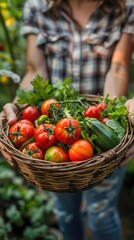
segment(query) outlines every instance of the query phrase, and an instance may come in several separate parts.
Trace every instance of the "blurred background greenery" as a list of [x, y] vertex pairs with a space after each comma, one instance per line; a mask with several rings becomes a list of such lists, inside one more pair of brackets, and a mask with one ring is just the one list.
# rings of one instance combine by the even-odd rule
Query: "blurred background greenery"
[[[22, 9], [25, 0], [0, 0], [0, 70], [5, 69], [13, 72], [17, 74], [22, 78], [25, 73], [25, 47], [26, 49], [25, 41], [22, 37], [20, 33]], [[29, 192], [29, 185], [24, 189], [19, 186], [23, 183], [19, 174], [19, 178], [15, 175], [14, 170], [5, 162], [1, 155], [0, 162], [1, 170], [0, 187], [0, 196], [1, 202], [0, 213], [5, 206], [6, 211], [2, 212], [4, 219], [0, 218], [0, 239], [7, 239], [8, 232], [10, 232], [14, 226], [18, 228], [17, 224], [23, 225], [24, 215], [26, 214], [27, 210], [26, 204], [29, 203], [32, 211], [33, 208], [35, 212], [35, 205], [37, 206], [39, 202], [41, 207], [41, 202], [44, 201], [44, 196], [42, 199], [39, 194], [39, 199], [35, 199], [35, 203], [32, 202], [32, 197], [35, 193], [36, 189]], [[15, 95], [16, 90], [18, 87], [18, 83], [15, 83], [12, 78], [5, 75], [1, 76], [0, 74], [0, 111], [2, 110], [2, 106], [6, 103], [12, 101]], [[127, 170], [125, 182], [130, 187], [131, 185], [131, 196], [134, 201], [134, 189], [133, 185], [134, 169], [134, 161], [132, 161], [127, 165]], [[134, 86], [133, 82], [134, 78], [134, 60], [132, 59], [130, 71], [130, 78], [128, 92], [127, 97], [130, 98], [134, 95]], [[41, 215], [42, 209], [38, 205], [38, 210], [41, 210], [35, 216], [39, 222], [44, 226], [44, 222], [42, 220], [43, 216]], [[38, 228], [35, 229], [37, 236], [38, 232], [42, 231], [43, 235], [46, 229], [38, 229], [39, 226], [33, 226]], [[53, 208], [51, 202], [50, 205], [46, 205], [47, 207], [46, 211], [51, 212]], [[14, 204], [17, 200], [20, 205], [21, 210], [17, 210]], [[35, 238], [28, 238], [28, 234], [25, 229], [24, 236], [26, 233], [26, 240]], [[15, 192], [13, 185], [18, 184]], [[45, 201], [49, 200], [49, 197], [45, 195]], [[34, 216], [31, 213], [32, 222]], [[12, 204], [8, 203], [11, 199]], [[2, 205], [2, 201], [3, 201], [5, 205]], [[8, 205], [11, 207], [7, 209]], [[18, 239], [14, 237], [13, 240]], [[29, 235], [31, 236], [32, 230]], [[7, 224], [5, 226], [5, 220]], [[31, 196], [28, 195], [31, 193]], [[16, 215], [16, 218], [13, 217]], [[26, 195], [24, 194], [26, 191]], [[27, 194], [27, 198], [25, 198]], [[31, 223], [32, 229], [33, 227]]]
[[[17, 240], [21, 239], [26, 240], [42, 239], [47, 240], [57, 240], [54, 234], [51, 234], [50, 227], [53, 226], [50, 219], [53, 214], [53, 203], [49, 193], [42, 191], [38, 191], [34, 188], [29, 185], [21, 176], [16, 169], [12, 168], [4, 159], [0, 154], [0, 240]], [[25, 41], [22, 37], [20, 33], [22, 10], [23, 5], [25, 1], [19, 0], [0, 0], [0, 71], [4, 69], [15, 73], [19, 75], [21, 80], [25, 73]], [[8, 102], [11, 102], [15, 95], [16, 90], [18, 87], [18, 83], [15, 83], [11, 76], [3, 75], [0, 72], [0, 112], [4, 104]]]
[[[20, 76], [22, 77], [24, 75], [25, 69], [25, 41], [22, 37], [20, 33], [21, 21], [22, 9], [24, 2], [25, 1], [17, 0], [1, 0], [0, 3], [0, 35], [0, 69], [3, 69], [10, 70], [16, 73]], [[0, 105], [0, 109], [1, 109], [4, 103], [9, 101], [14, 97], [16, 89], [18, 86], [18, 84], [15, 84], [13, 80], [9, 77], [5, 76], [1, 76], [0, 79], [0, 94], [1, 98]]]

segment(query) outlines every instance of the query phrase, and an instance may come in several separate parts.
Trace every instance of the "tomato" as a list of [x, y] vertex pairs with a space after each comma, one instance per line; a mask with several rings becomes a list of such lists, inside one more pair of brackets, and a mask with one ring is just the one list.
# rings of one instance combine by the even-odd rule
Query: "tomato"
[[93, 147], [89, 141], [85, 140], [79, 140], [77, 141], [73, 144], [69, 150], [69, 156], [70, 160], [74, 162], [78, 161], [82, 161], [88, 159], [90, 159], [93, 155]]
[[104, 118], [100, 121], [104, 124], [106, 124], [107, 121], [111, 119], [108, 117], [106, 117]]
[[33, 106], [28, 106], [22, 110], [22, 118], [24, 119], [31, 120], [29, 121], [33, 122], [39, 118], [40, 114], [39, 110], [35, 107]]
[[61, 148], [57, 146], [53, 146], [48, 149], [47, 150], [45, 154], [45, 160], [54, 162], [58, 163], [62, 162], [66, 162], [69, 161], [69, 157], [67, 152], [66, 152]]
[[56, 99], [49, 99], [45, 101], [44, 101], [41, 106], [41, 113], [45, 115], [49, 115], [47, 116], [51, 118], [53, 117], [52, 114], [52, 110], [51, 112], [52, 109], [52, 105], [51, 104], [55, 103], [53, 106], [55, 106], [55, 108], [59, 108], [60, 106], [60, 105]]
[[39, 146], [37, 142], [32, 142], [34, 143], [30, 143], [22, 149], [22, 152], [27, 155], [33, 158], [40, 159], [42, 159], [43, 161], [45, 153], [43, 149]]
[[46, 150], [47, 149], [52, 146], [57, 144], [57, 141], [55, 136], [54, 133], [55, 126], [51, 124], [47, 123], [49, 124], [45, 123], [47, 124], [41, 124], [35, 129], [34, 134], [34, 138], [35, 136], [36, 141], [39, 145], [40, 146], [44, 149]]
[[80, 125], [78, 121], [71, 118], [63, 118], [65, 119], [61, 119], [57, 124], [55, 128], [55, 135], [58, 141], [59, 141], [64, 144], [72, 144], [80, 138], [81, 134], [81, 129]]
[[107, 104], [105, 103], [99, 103], [97, 106], [97, 107], [99, 110], [100, 111], [105, 111], [103, 110], [107, 108]]
[[9, 128], [9, 132], [8, 136], [11, 141], [16, 148], [20, 148], [23, 143], [24, 143], [31, 138], [34, 134], [34, 126], [32, 122], [28, 120], [23, 120], [23, 119], [18, 121]]
[[93, 118], [99, 119], [100, 117], [100, 111], [97, 106], [90, 106], [85, 110], [84, 114], [84, 118], [88, 117]]

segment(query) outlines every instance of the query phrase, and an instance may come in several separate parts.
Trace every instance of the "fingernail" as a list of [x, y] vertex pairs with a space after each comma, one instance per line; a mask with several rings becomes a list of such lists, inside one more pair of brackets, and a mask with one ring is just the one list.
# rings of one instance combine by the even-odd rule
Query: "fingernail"
[[0, 150], [4, 150], [4, 149], [3, 145], [0, 145]]
[[7, 161], [13, 168], [14, 166], [14, 165], [13, 161], [9, 158], [8, 157]]

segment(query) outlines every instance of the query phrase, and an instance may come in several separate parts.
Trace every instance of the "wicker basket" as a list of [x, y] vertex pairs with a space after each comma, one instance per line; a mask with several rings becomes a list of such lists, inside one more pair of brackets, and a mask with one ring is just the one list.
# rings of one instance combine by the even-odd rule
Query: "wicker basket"
[[[29, 157], [18, 150], [14, 147], [8, 138], [8, 132], [9, 126], [6, 120], [4, 120], [2, 126], [1, 133], [1, 141], [5, 146], [7, 152], [11, 154], [16, 162], [19, 170], [26, 180], [31, 183], [36, 187], [42, 189], [50, 191], [59, 192], [71, 192], [82, 191], [93, 187], [101, 182], [106, 178], [111, 175], [114, 170], [118, 165], [121, 161], [128, 148], [133, 141], [133, 128], [128, 119], [129, 125], [126, 134], [122, 140], [119, 145], [112, 149], [99, 155], [97, 155], [87, 160], [80, 162], [75, 163], [71, 162], [61, 163], [54, 163], [43, 160], [34, 159]], [[92, 95], [87, 97], [90, 103], [98, 103], [98, 96]], [[21, 114], [21, 110], [17, 112], [18, 119]]]

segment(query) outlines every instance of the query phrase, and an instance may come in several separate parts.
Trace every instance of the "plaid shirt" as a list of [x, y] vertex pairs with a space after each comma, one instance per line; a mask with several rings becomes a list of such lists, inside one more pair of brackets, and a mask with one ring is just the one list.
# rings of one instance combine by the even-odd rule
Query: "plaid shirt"
[[56, 19], [52, 19], [49, 13], [50, 5], [44, 0], [27, 0], [24, 6], [23, 15], [23, 21], [22, 34], [25, 35], [33, 33], [38, 35], [37, 38], [37, 45], [43, 49], [46, 61], [48, 71], [48, 75], [51, 82], [53, 84], [58, 80], [63, 80], [68, 77], [73, 78], [73, 86], [79, 89], [79, 93], [92, 94], [102, 94], [106, 74], [109, 68], [111, 57], [116, 44], [123, 32], [133, 34], [134, 32], [134, 28], [132, 24], [134, 21], [134, 12], [133, 5], [129, 4], [127, 8], [127, 13], [124, 14], [121, 19], [117, 13], [113, 18], [113, 13], [104, 16], [100, 16], [100, 9], [98, 8], [94, 14], [90, 17], [90, 21], [86, 25], [85, 29], [80, 32], [78, 32], [72, 19], [64, 12], [60, 11]]

